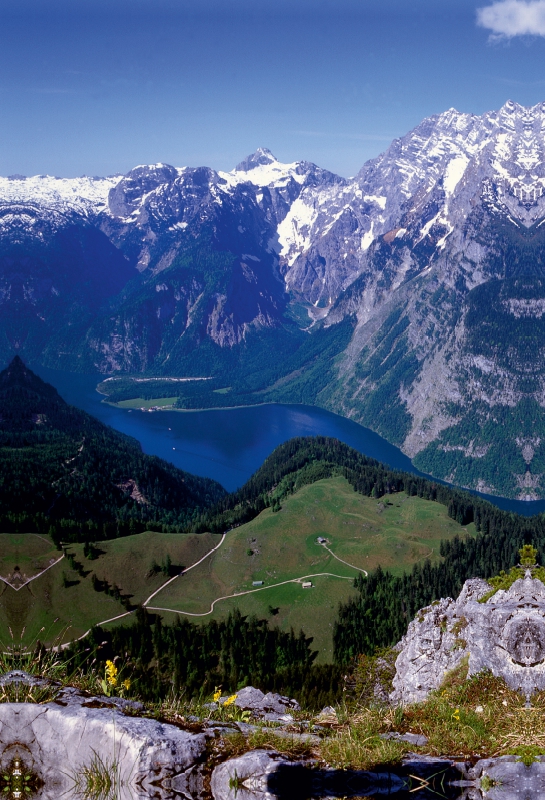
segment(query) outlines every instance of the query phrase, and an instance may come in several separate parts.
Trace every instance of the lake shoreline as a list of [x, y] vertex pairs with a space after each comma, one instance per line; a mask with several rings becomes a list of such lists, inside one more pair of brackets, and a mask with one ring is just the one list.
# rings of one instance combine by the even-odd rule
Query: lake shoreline
[[[232, 406], [220, 406], [185, 409], [171, 406], [155, 407], [148, 409], [142, 407], [128, 408], [106, 400], [100, 401], [109, 406], [126, 412], [131, 411], [140, 411], [144, 413], [167, 412], [165, 411], [187, 414], [217, 412], [225, 412], [270, 406], [283, 407], [294, 407], [320, 409], [357, 425], [364, 430], [369, 430], [377, 436], [378, 434], [357, 422], [320, 406], [308, 406], [296, 403], [285, 404], [277, 402], [256, 403]], [[423, 473], [414, 466], [409, 458], [400, 448], [396, 448], [411, 462], [412, 469], [400, 467], [399, 470], [417, 475], [431, 481], [470, 493], [483, 499], [501, 508], [498, 501], [504, 501], [508, 503], [522, 503], [529, 508], [531, 503], [540, 503], [545, 505], [545, 498], [529, 500], [505, 497], [501, 495], [491, 495], [482, 493], [469, 487], [454, 484], [427, 473]], [[534, 516], [544, 512], [545, 508], [531, 513], [515, 512], [527, 517]], [[374, 456], [367, 456], [385, 464], [392, 469], [399, 469], [390, 463]]]
[[[158, 410], [183, 413], [162, 414], [148, 413], [125, 413], [131, 410], [108, 402], [107, 397], [96, 388], [105, 378], [99, 374], [76, 374], [30, 365], [35, 372], [56, 388], [66, 401], [92, 414], [106, 424], [138, 440], [145, 453], [158, 456], [187, 472], [216, 480], [229, 491], [234, 491], [245, 483], [277, 446], [294, 437], [321, 436], [336, 438], [363, 454], [396, 470], [411, 473], [439, 483], [445, 482], [419, 471], [402, 451], [365, 426], [320, 407], [299, 404], [263, 403], [201, 409], [158, 408]], [[469, 493], [479, 496], [502, 510], [528, 517], [545, 512], [545, 500], [527, 501], [482, 494], [466, 489]]]

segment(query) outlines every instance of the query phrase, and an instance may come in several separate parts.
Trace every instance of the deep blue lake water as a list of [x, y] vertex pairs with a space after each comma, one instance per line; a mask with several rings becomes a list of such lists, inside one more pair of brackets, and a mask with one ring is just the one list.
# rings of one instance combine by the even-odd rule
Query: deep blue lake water
[[[367, 428], [324, 410], [308, 406], [275, 404], [224, 410], [210, 410], [190, 412], [162, 411], [153, 413], [115, 408], [102, 402], [103, 398], [96, 390], [96, 385], [104, 376], [67, 373], [32, 365], [33, 370], [56, 388], [66, 401], [92, 414], [108, 425], [139, 440], [144, 452], [162, 457], [185, 471], [215, 479], [230, 491], [242, 485], [278, 445], [292, 437], [320, 435], [335, 437], [368, 456], [401, 470], [421, 474], [401, 451]], [[526, 502], [481, 495], [501, 508], [528, 516], [545, 511], [545, 501]]]

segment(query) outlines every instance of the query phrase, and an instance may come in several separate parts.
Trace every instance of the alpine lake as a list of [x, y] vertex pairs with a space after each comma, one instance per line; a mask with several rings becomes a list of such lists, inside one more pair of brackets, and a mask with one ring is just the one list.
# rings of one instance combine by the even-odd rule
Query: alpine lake
[[[364, 454], [396, 469], [422, 475], [403, 452], [366, 427], [320, 408], [311, 406], [270, 404], [226, 409], [210, 409], [198, 411], [146, 410], [121, 408], [108, 404], [95, 388], [106, 376], [62, 372], [31, 364], [31, 369], [57, 389], [63, 399], [93, 415], [106, 424], [139, 440], [145, 453], [158, 456], [191, 473], [215, 479], [229, 492], [243, 485], [277, 446], [294, 437], [321, 435], [336, 438]], [[502, 509], [529, 517], [545, 511], [545, 500], [527, 502], [488, 495], [480, 495]]]

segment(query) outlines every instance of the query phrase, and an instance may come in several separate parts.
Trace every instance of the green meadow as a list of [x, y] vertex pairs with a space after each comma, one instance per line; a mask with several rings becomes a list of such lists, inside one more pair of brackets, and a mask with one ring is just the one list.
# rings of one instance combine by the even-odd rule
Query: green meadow
[[60, 555], [49, 538], [36, 534], [0, 534], [0, 576], [6, 579], [13, 575], [14, 571], [18, 571], [23, 581], [28, 580], [48, 567], [58, 559]]
[[[18, 592], [2, 583], [0, 613], [18, 637], [23, 626], [25, 643], [45, 628], [48, 640], [66, 628], [65, 640], [81, 635], [92, 625], [124, 613], [121, 603], [105, 592], [93, 589], [93, 573], [136, 605], [146, 603], [150, 609], [159, 609], [166, 622], [172, 622], [180, 613], [197, 623], [225, 617], [236, 606], [244, 613], [263, 617], [284, 629], [302, 630], [313, 637], [319, 663], [332, 660], [332, 631], [339, 602], [345, 602], [353, 592], [353, 579], [360, 570], [370, 571], [379, 565], [399, 575], [424, 559], [438, 560], [440, 540], [473, 534], [473, 525], [463, 528], [448, 516], [445, 506], [401, 493], [376, 499], [357, 494], [343, 477], [319, 480], [285, 499], [279, 512], [267, 509], [251, 522], [227, 532], [223, 542], [220, 534], [165, 534], [152, 532], [96, 543], [95, 559], [85, 558], [82, 544], [70, 545], [68, 551], [82, 567], [76, 572], [65, 558]], [[9, 570], [17, 562], [21, 569], [34, 570], [60, 555], [44, 537], [26, 534], [0, 537], [2, 570]], [[317, 542], [318, 536], [327, 540], [327, 549]], [[303, 589], [302, 579], [308, 580], [313, 586]], [[180, 574], [203, 558], [200, 564]], [[206, 557], [220, 542], [222, 546]]]
[[168, 407], [172, 407], [176, 402], [178, 398], [177, 396], [165, 397], [147, 399], [140, 397], [108, 403], [120, 408], [131, 409], [149, 409], [153, 407], [161, 408]]
[[[463, 528], [448, 516], [445, 506], [401, 493], [377, 500], [357, 494], [343, 477], [320, 480], [284, 500], [280, 511], [265, 510], [255, 520], [228, 533], [222, 547], [194, 570], [174, 581], [154, 597], [150, 606], [206, 615], [187, 618], [202, 621], [223, 617], [236, 606], [245, 614], [255, 613], [284, 628], [302, 629], [314, 638], [314, 645], [320, 654], [316, 660], [326, 662], [332, 658], [332, 630], [339, 602], [346, 601], [353, 592], [352, 580], [360, 570], [371, 570], [379, 565], [399, 574], [426, 558], [434, 561], [439, 558], [439, 543], [443, 539], [472, 534], [474, 525]], [[276, 584], [311, 575], [312, 589], [303, 589], [301, 583]], [[213, 600], [240, 592], [251, 592], [241, 596], [216, 602], [212, 613], [207, 615]], [[327, 539], [332, 555], [316, 541], [319, 536]], [[263, 581], [263, 588], [251, 586], [254, 581]]]
[[69, 568], [64, 559], [17, 591], [2, 582], [0, 586], [0, 628], [9, 634], [1, 644], [5, 647], [31, 646], [38, 640], [50, 644], [58, 644], [81, 636], [94, 624], [122, 613], [124, 609], [112, 598], [94, 591], [90, 580], [81, 578]]

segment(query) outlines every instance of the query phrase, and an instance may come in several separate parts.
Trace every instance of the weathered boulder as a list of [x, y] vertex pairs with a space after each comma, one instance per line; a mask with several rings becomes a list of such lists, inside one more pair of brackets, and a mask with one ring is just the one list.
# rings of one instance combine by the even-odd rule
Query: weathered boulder
[[439, 687], [449, 671], [459, 666], [464, 659], [468, 662], [468, 677], [485, 669], [504, 679], [511, 688], [522, 691], [528, 696], [537, 690], [545, 689], [545, 585], [539, 580], [533, 578], [529, 568], [522, 579], [516, 580], [508, 590], [499, 590], [484, 603], [477, 601], [493, 588], [481, 579], [467, 580], [457, 601], [450, 598], [443, 599], [421, 610], [410, 624], [407, 633], [402, 639], [393, 682], [394, 690], [390, 696], [391, 701], [404, 703], [423, 701], [430, 691]]
[[[126, 715], [120, 710], [118, 701], [111, 702], [112, 698], [87, 698], [74, 690], [61, 693], [56, 701], [42, 704], [21, 702], [0, 704], [0, 768], [5, 770], [16, 755], [24, 762], [26, 767], [41, 778], [49, 792], [57, 793], [69, 790], [82, 777], [84, 769], [98, 763], [114, 778], [121, 794], [151, 796], [153, 787], [190, 769], [201, 759], [205, 751], [207, 736], [202, 733], [192, 733], [155, 720]], [[27, 681], [17, 674], [11, 676], [13, 681]]]
[[475, 787], [481, 789], [480, 793], [471, 795], [477, 800], [482, 794], [488, 800], [506, 800], [519, 797], [528, 800], [538, 800], [545, 795], [545, 763], [542, 757], [528, 766], [522, 763], [519, 757], [512, 755], [480, 760], [469, 769], [467, 777], [474, 782]]
[[245, 710], [250, 710], [254, 715], [259, 716], [272, 713], [281, 715], [285, 715], [294, 710], [300, 710], [300, 707], [296, 700], [290, 699], [273, 692], [264, 693], [260, 690], [250, 686], [240, 690], [237, 694], [234, 704], [239, 708]]
[[284, 774], [302, 776], [308, 779], [308, 775], [305, 775], [305, 764], [301, 762], [292, 762], [283, 757], [278, 752], [267, 750], [255, 750], [246, 753], [239, 757], [231, 759], [217, 766], [212, 773], [211, 788], [214, 800], [232, 800], [236, 796], [237, 800], [270, 800], [277, 795], [279, 779], [282, 784]]

